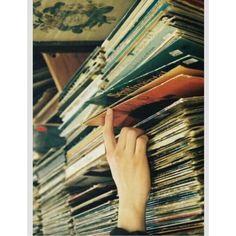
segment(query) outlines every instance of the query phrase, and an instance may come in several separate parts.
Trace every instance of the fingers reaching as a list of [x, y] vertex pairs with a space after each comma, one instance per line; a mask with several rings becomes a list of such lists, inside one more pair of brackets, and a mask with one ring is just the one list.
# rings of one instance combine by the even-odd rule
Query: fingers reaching
[[106, 150], [108, 154], [113, 152], [116, 146], [116, 142], [114, 133], [113, 128], [113, 113], [112, 109], [108, 108], [107, 113], [106, 111], [105, 121], [103, 137], [104, 135], [104, 141], [106, 149]]
[[148, 139], [147, 135], [143, 135], [145, 134], [142, 135], [137, 138], [136, 145], [136, 147], [135, 152], [136, 156], [142, 156], [146, 157], [146, 152]]
[[109, 108], [106, 113], [105, 119], [104, 130], [103, 134], [104, 138], [105, 148], [106, 146], [107, 157], [108, 157], [117, 149], [121, 151], [123, 150], [124, 151], [124, 155], [128, 157], [133, 156], [146, 156], [146, 153], [148, 138], [141, 129], [124, 127], [121, 131], [118, 142], [117, 144], [116, 141], [113, 129], [113, 110]]
[[117, 145], [117, 148], [120, 150], [124, 150], [126, 145], [127, 139], [127, 135], [129, 128], [125, 127], [123, 128], [122, 128], [120, 133]]
[[126, 152], [128, 156], [133, 156], [135, 153], [136, 146], [138, 145], [137, 142], [138, 137], [143, 134], [143, 130], [135, 128], [130, 128], [127, 135], [126, 145], [125, 150], [126, 148]]

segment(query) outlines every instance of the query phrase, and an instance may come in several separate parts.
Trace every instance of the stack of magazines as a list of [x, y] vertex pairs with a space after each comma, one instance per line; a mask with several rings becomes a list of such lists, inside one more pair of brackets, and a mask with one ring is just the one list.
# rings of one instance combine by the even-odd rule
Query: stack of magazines
[[148, 136], [151, 138], [148, 147], [148, 156], [150, 163], [152, 178], [152, 189], [146, 212], [147, 232], [163, 235], [189, 235], [203, 235], [204, 189], [203, 181], [204, 179], [204, 128], [204, 114], [203, 97], [193, 97], [191, 98], [181, 99], [157, 113], [139, 125], [141, 127], [146, 128]]
[[68, 203], [68, 199], [69, 195], [65, 189], [65, 175], [64, 170], [66, 162], [65, 155], [62, 149], [57, 150], [51, 149], [48, 153], [43, 156], [39, 162], [36, 169], [35, 168], [35, 173], [38, 177], [39, 187], [39, 202], [41, 210], [42, 226], [43, 235], [68, 235], [72, 234], [73, 230], [73, 226], [70, 221], [70, 209]]
[[39, 193], [38, 195], [39, 188], [37, 182], [37, 180], [34, 181], [33, 190], [33, 235], [42, 235], [42, 228], [41, 215], [41, 211], [39, 201]]
[[[96, 49], [75, 74], [70, 82], [65, 88], [60, 97], [60, 113], [63, 123], [60, 127], [61, 135], [66, 137], [70, 146], [76, 141], [76, 137], [83, 132], [86, 133], [90, 132], [84, 123], [94, 125], [95, 123], [86, 123], [86, 121], [102, 112], [108, 106], [113, 106], [119, 101], [134, 92], [147, 83], [157, 79], [165, 73], [179, 66], [197, 69], [202, 69], [204, 53], [203, 47], [204, 37], [204, 9], [203, 2], [199, 0], [186, 0], [182, 1], [178, 0], [173, 1], [171, 0], [153, 0], [149, 1], [140, 1], [131, 8], [113, 31], [100, 47]], [[196, 81], [193, 81], [186, 77], [182, 78], [178, 77], [164, 86], [161, 94], [155, 98], [151, 98], [153, 102], [164, 97], [177, 96], [189, 96], [194, 88], [195, 94]], [[179, 87], [189, 87], [188, 93], [179, 90], [180, 88], [171, 89], [176, 83], [180, 83]], [[160, 86], [168, 80], [178, 75], [174, 75], [159, 81], [156, 85]]]
[[[43, 228], [44, 235], [70, 235], [72, 231], [78, 235], [94, 235], [107, 233], [116, 225], [117, 215], [117, 196], [106, 159], [102, 134], [105, 114], [108, 107], [113, 109], [115, 132], [117, 136], [123, 126], [133, 126], [143, 129], [150, 138], [148, 145], [148, 156], [151, 168], [152, 180], [152, 189], [146, 215], [147, 231], [150, 233], [164, 235], [202, 234], [203, 228], [203, 132], [204, 58], [204, 6], [202, 0], [142, 0], [135, 3], [100, 47], [96, 49], [77, 71], [60, 95], [59, 114], [63, 122], [59, 127], [60, 135], [66, 139], [66, 143], [63, 148], [65, 155], [62, 150], [46, 155], [38, 166]], [[58, 159], [58, 168], [49, 169], [46, 164]]]
[[[147, 154], [151, 170], [152, 187], [146, 211], [146, 223], [148, 233], [160, 235], [202, 235], [204, 227], [204, 187], [203, 183], [204, 175], [203, 171], [204, 167], [204, 98], [201, 96], [196, 97], [182, 98], [173, 102], [135, 125], [135, 126], [144, 130], [149, 137]], [[118, 214], [118, 202], [114, 185], [102, 184], [98, 184], [91, 187], [78, 188], [78, 192], [74, 189], [71, 193], [69, 200], [75, 230], [78, 235], [94, 235], [107, 233], [116, 226]], [[97, 159], [102, 158], [98, 156]]]
[[108, 234], [115, 226], [117, 222], [118, 211], [117, 198], [117, 194], [116, 189], [114, 185], [102, 184], [97, 184], [90, 187], [83, 188], [76, 192], [71, 192], [71, 195], [69, 199], [69, 203], [71, 207], [72, 220], [73, 222], [76, 235], [95, 235], [107, 233]]

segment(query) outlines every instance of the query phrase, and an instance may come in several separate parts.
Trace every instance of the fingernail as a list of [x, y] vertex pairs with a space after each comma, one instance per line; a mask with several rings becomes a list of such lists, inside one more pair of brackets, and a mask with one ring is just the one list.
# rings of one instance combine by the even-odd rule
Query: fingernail
[[112, 115], [112, 110], [113, 109], [109, 108], [107, 109], [107, 113], [105, 113], [109, 116]]

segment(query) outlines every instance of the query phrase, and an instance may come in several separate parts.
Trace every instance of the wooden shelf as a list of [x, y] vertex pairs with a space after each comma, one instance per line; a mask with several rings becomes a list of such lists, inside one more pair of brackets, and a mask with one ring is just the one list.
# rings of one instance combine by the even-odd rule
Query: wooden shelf
[[59, 53], [51, 54], [43, 53], [43, 56], [46, 62], [53, 79], [59, 92], [61, 92], [65, 86], [72, 77], [75, 72], [89, 55], [89, 53], [85, 52], [83, 53]]

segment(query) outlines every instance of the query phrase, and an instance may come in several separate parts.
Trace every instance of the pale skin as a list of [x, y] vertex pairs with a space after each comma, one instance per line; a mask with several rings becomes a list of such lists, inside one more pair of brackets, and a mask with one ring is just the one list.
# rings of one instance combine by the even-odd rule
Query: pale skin
[[105, 143], [107, 160], [109, 164], [113, 178], [117, 188], [119, 199], [118, 227], [122, 228], [130, 232], [137, 231], [145, 231], [145, 215], [146, 205], [149, 195], [151, 183], [150, 178], [150, 172], [146, 153], [148, 138], [143, 131], [139, 129], [126, 127], [122, 129], [118, 140], [116, 140], [113, 130], [113, 110], [108, 109], [105, 117], [104, 134], [104, 141]]

